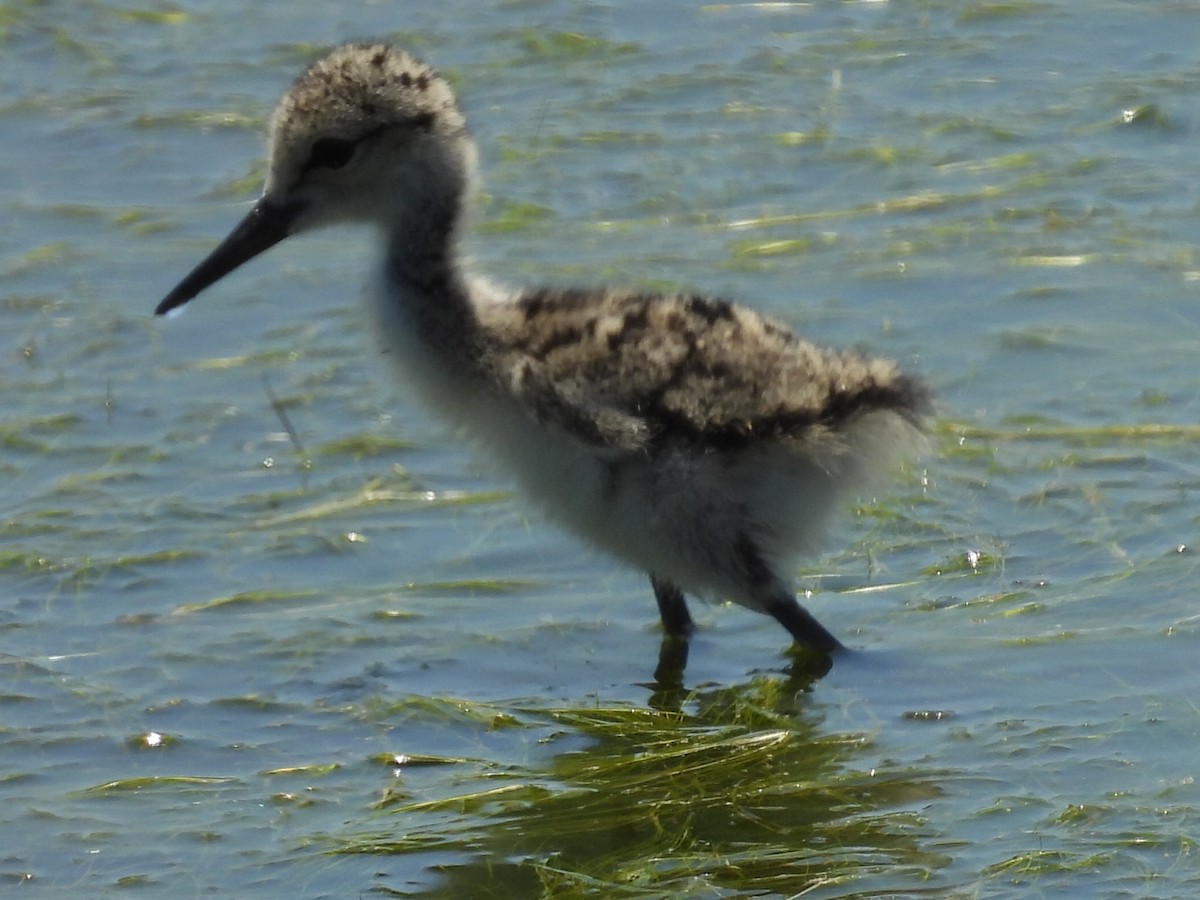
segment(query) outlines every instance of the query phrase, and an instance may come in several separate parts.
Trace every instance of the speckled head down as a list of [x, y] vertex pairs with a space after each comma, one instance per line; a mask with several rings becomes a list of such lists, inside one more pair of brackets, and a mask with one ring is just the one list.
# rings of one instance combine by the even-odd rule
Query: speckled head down
[[424, 133], [450, 139], [467, 139], [466, 123], [449, 85], [433, 68], [404, 51], [382, 43], [356, 43], [339, 46], [308, 68], [286, 93], [272, 117], [269, 143], [271, 154], [267, 194], [294, 186], [311, 166], [323, 141], [351, 147], [383, 133]]

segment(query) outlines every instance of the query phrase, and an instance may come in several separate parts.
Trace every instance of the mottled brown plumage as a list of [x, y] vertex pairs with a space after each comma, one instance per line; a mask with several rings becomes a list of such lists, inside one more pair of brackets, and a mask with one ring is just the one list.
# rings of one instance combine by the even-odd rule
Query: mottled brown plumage
[[[917, 424], [929, 400], [923, 386], [891, 362], [821, 347], [800, 339], [784, 325], [724, 301], [693, 295], [662, 295], [580, 290], [542, 290], [523, 293], [515, 303], [485, 307], [480, 313], [480, 325], [489, 335], [486, 360], [500, 370], [522, 369], [521, 388], [557, 409], [574, 410], [556, 423], [605, 448], [655, 453], [664, 446], [686, 443], [702, 451], [731, 452], [765, 440], [794, 443], [799, 451], [861, 413], [889, 409]], [[598, 429], [601, 424], [582, 411], [606, 412], [614, 427]]]
[[263, 196], [239, 226], [158, 305], [159, 314], [183, 304], [241, 263], [293, 233], [344, 221], [374, 225], [383, 235], [386, 256], [372, 305], [381, 350], [430, 408], [467, 433], [548, 515], [581, 536], [649, 574], [669, 638], [683, 638], [692, 627], [683, 592], [726, 598], [773, 616], [803, 645], [830, 652], [841, 645], [796, 601], [785, 574], [790, 557], [815, 550], [827, 517], [848, 493], [861, 488], [917, 442], [930, 405], [926, 387], [891, 362], [818, 346], [751, 310], [709, 297], [573, 289], [506, 290], [466, 274], [458, 256], [457, 236], [475, 170], [475, 149], [449, 86], [429, 66], [386, 44], [353, 44], [337, 48], [304, 73], [285, 96], [272, 121], [269, 174]]

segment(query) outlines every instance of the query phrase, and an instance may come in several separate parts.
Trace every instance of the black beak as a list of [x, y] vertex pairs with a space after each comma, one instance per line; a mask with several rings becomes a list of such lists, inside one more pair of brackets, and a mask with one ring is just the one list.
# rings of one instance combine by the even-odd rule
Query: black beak
[[247, 261], [281, 241], [290, 234], [296, 215], [301, 208], [299, 204], [278, 205], [262, 197], [244, 218], [218, 246], [183, 279], [156, 307], [155, 314], [162, 315], [186, 303], [215, 282]]

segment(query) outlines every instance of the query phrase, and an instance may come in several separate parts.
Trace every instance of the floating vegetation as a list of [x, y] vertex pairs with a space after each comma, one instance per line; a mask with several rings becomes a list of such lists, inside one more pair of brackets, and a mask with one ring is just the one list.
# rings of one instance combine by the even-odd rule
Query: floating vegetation
[[185, 364], [184, 368], [197, 371], [216, 371], [234, 369], [253, 364], [268, 367], [272, 365], [287, 362], [292, 356], [291, 352], [283, 349], [264, 349], [242, 355], [223, 357], [208, 357], [195, 360]]
[[172, 790], [183, 789], [188, 793], [193, 789], [204, 788], [234, 783], [236, 779], [224, 777], [186, 776], [146, 776], [114, 780], [82, 789], [79, 793], [83, 795], [100, 795], [151, 790]]
[[793, 131], [780, 133], [776, 137], [776, 142], [782, 146], [802, 146], [817, 143], [822, 143], [831, 139], [828, 129], [818, 128], [810, 131]]
[[861, 736], [821, 734], [795, 715], [805, 682], [763, 677], [749, 685], [694, 694], [689, 711], [618, 706], [522, 710], [515, 726], [528, 729], [552, 726], [589, 739], [587, 747], [557, 754], [541, 769], [498, 769], [471, 761], [475, 774], [459, 792], [430, 798], [390, 792], [377, 809], [390, 826], [337, 842], [335, 852], [349, 854], [457, 853], [458, 861], [442, 868], [437, 896], [544, 897], [644, 897], [722, 895], [732, 891], [794, 896], [822, 886], [854, 884], [921, 872], [927, 879], [946, 859], [919, 846], [920, 819], [903, 808], [939, 795], [937, 784], [905, 772], [855, 772], [846, 762], [864, 744]]
[[1073, 268], [1085, 265], [1098, 259], [1096, 254], [1041, 255], [1034, 254], [1015, 257], [1014, 261], [1017, 265], [1068, 268]]
[[587, 131], [576, 134], [565, 140], [569, 143], [590, 144], [660, 144], [664, 142], [664, 137], [661, 133], [653, 132], [633, 132], [615, 129], [598, 131]]
[[437, 592], [470, 593], [486, 592], [493, 593], [515, 593], [527, 590], [535, 583], [516, 579], [503, 580], [495, 579], [463, 579], [465, 580], [431, 582], [409, 583], [401, 588], [407, 592]]
[[76, 252], [68, 242], [58, 241], [37, 246], [25, 252], [19, 259], [5, 266], [4, 273], [9, 276], [23, 275], [35, 271], [58, 267], [66, 264], [76, 256]]
[[1156, 130], [1170, 130], [1174, 125], [1165, 112], [1153, 102], [1122, 110], [1118, 120], [1121, 125], [1140, 127], [1146, 127]]
[[147, 235], [169, 230], [173, 225], [161, 219], [152, 218], [150, 213], [143, 209], [129, 209], [115, 215], [113, 221], [116, 226], [124, 228], [137, 235]]
[[733, 242], [731, 249], [734, 256], [739, 258], [765, 256], [792, 255], [806, 254], [811, 250], [816, 242], [813, 238], [792, 238], [786, 239], [759, 241], [741, 241]]
[[1016, 880], [1017, 876], [1035, 877], [1048, 874], [1064, 874], [1078, 872], [1093, 872], [1112, 860], [1114, 855], [1110, 853], [1076, 853], [1064, 851], [1038, 850], [1017, 855], [997, 864], [987, 867], [982, 874], [986, 876], [1001, 875], [1014, 878], [1013, 884], [1020, 884], [1022, 880]]
[[177, 110], [169, 113], [150, 114], [144, 113], [134, 118], [134, 123], [138, 128], [182, 127], [207, 130], [228, 129], [260, 131], [265, 125], [267, 120], [260, 114], [248, 114], [225, 110], [221, 111], [205, 110]]
[[776, 12], [794, 9], [807, 9], [813, 6], [812, 0], [792, 0], [792, 2], [785, 2], [785, 0], [760, 0], [760, 2], [752, 2], [732, 4], [728, 3], [706, 4], [700, 8], [705, 12], [724, 12], [739, 11], [747, 9], [755, 9], [763, 11]]
[[439, 491], [385, 488], [373, 483], [362, 488], [352, 496], [322, 501], [285, 513], [272, 516], [259, 522], [259, 528], [273, 528], [281, 525], [330, 518], [361, 511], [369, 507], [382, 504], [411, 505], [465, 505], [497, 502], [510, 496], [507, 492], [493, 491]]
[[551, 220], [554, 215], [553, 209], [536, 203], [506, 200], [494, 204], [495, 209], [489, 209], [490, 214], [484, 222], [480, 223], [479, 230], [485, 233], [510, 233], [524, 230]]
[[1016, 423], [1010, 428], [990, 427], [958, 422], [939, 422], [935, 427], [936, 433], [952, 435], [963, 440], [982, 440], [1000, 442], [1027, 441], [1064, 441], [1077, 444], [1098, 445], [1116, 441], [1139, 442], [1200, 442], [1200, 425], [1165, 423], [1115, 423], [1092, 426], [1071, 426], [1038, 420], [1025, 423]]
[[229, 199], [240, 200], [250, 197], [255, 196], [260, 189], [266, 170], [265, 160], [256, 160], [250, 163], [246, 174], [219, 185], [207, 191], [205, 196], [213, 200]]
[[983, 0], [965, 5], [959, 12], [959, 19], [962, 24], [966, 24], [982, 20], [1009, 18], [1031, 14], [1042, 10], [1046, 5], [1036, 0]]
[[254, 606], [306, 599], [316, 596], [318, 592], [309, 590], [276, 591], [260, 590], [242, 592], [230, 596], [220, 597], [205, 601], [182, 604], [173, 609], [173, 614], [182, 615], [241, 607]]
[[555, 31], [542, 28], [524, 30], [521, 35], [520, 42], [523, 50], [530, 57], [535, 57], [542, 60], [557, 59], [573, 61], [590, 57], [602, 57], [607, 61], [617, 56], [633, 54], [640, 49], [638, 44], [630, 42], [615, 42], [602, 38], [577, 32]]
[[471, 761], [464, 758], [450, 757], [422, 754], [411, 754], [398, 753], [394, 754], [379, 754], [371, 758], [373, 762], [399, 769], [431, 766], [460, 765]]
[[114, 12], [117, 18], [128, 22], [149, 24], [176, 25], [188, 22], [192, 17], [190, 13], [178, 8], [169, 8], [156, 10], [140, 9], [121, 9]]
[[1002, 170], [1013, 170], [1030, 168], [1038, 164], [1041, 160], [1040, 154], [1026, 151], [1004, 154], [988, 158], [940, 164], [934, 168], [943, 173], [952, 171], [981, 172]]
[[172, 549], [118, 557], [109, 564], [114, 568], [130, 568], [148, 565], [158, 565], [178, 562], [198, 558], [201, 554], [190, 550]]
[[283, 767], [261, 771], [259, 774], [265, 777], [290, 776], [320, 777], [333, 773], [341, 768], [340, 764], [334, 763]]
[[348, 456], [354, 459], [370, 458], [388, 455], [412, 449], [412, 442], [403, 439], [367, 432], [363, 432], [326, 442], [313, 449], [315, 454], [326, 456]]
[[455, 698], [409, 696], [396, 699], [372, 698], [360, 712], [361, 718], [371, 721], [386, 721], [391, 728], [403, 723], [417, 723], [424, 728], [435, 728], [450, 725], [465, 728], [472, 731], [490, 732], [503, 729], [528, 727], [526, 723], [519, 719], [510, 711], [497, 706]]
[[801, 224], [822, 220], [857, 217], [869, 215], [920, 212], [926, 212], [975, 203], [1000, 197], [1007, 193], [1006, 189], [998, 186], [984, 186], [975, 191], [955, 194], [932, 191], [925, 191], [898, 197], [841, 208], [798, 213], [779, 214], [742, 219], [722, 223], [717, 227], [724, 230], [739, 230], [776, 227]]
[[1002, 568], [1004, 562], [1000, 557], [981, 551], [970, 549], [928, 566], [922, 570], [922, 574], [928, 576], [937, 576], [960, 573], [976, 573], [996, 571]]

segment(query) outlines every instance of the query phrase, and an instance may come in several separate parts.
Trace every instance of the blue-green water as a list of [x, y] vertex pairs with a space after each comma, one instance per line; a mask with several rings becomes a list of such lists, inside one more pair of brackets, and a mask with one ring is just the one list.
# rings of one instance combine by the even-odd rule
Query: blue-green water
[[[0, 386], [0, 881], [43, 896], [347, 897], [373, 893], [511, 897], [487, 879], [520, 860], [617, 876], [608, 834], [597, 835], [593, 858], [565, 835], [524, 843], [546, 800], [497, 810], [464, 800], [451, 813], [419, 806], [517, 780], [555, 797], [593, 783], [570, 766], [609, 746], [603, 733], [562, 710], [677, 708], [700, 723], [721, 703], [787, 694], [785, 637], [776, 624], [736, 608], [703, 608], [683, 691], [666, 698], [650, 686], [659, 640], [648, 584], [537, 521], [371, 359], [357, 307], [371, 248], [356, 232], [318, 234], [271, 251], [166, 323], [150, 316], [156, 302], [240, 216], [257, 189], [267, 113], [298, 70], [330, 43], [369, 35], [394, 38], [452, 75], [481, 147], [485, 185], [469, 250], [476, 265], [503, 280], [693, 288], [751, 303], [818, 339], [899, 357], [937, 386], [942, 423], [926, 459], [837, 525], [826, 555], [797, 577], [818, 617], [857, 650], [811, 688], [774, 706], [771, 733], [827, 752], [822, 770], [867, 786], [825, 801], [828, 833], [865, 821], [861, 852], [879, 858], [810, 896], [1195, 896], [1198, 883], [1200, 628], [1196, 602], [1200, 411], [1200, 162], [1196, 153], [1200, 7], [1188, 2], [600, 4], [548, 1], [484, 3], [0, 3]], [[700, 779], [686, 821], [723, 853], [766, 854], [767, 842], [702, 824], [713, 797]], [[698, 868], [689, 896], [750, 896]], [[330, 852], [383, 833], [408, 846], [373, 855]], [[778, 826], [776, 846], [818, 846], [813, 832]], [[389, 766], [392, 754], [438, 757], [440, 766]], [[756, 896], [799, 893], [787, 879], [755, 885]], [[304, 448], [296, 449], [272, 403], [282, 405]], [[669, 838], [640, 858], [669, 858]]]

